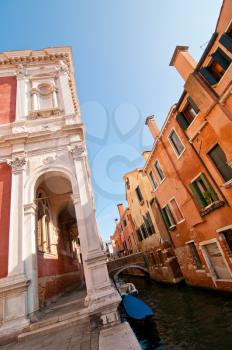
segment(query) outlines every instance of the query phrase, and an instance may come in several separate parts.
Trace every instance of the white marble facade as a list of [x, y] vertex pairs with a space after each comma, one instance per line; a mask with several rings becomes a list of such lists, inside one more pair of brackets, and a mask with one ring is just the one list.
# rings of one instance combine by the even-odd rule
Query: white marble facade
[[36, 212], [35, 194], [40, 180], [43, 176], [58, 178], [63, 178], [69, 181], [77, 220], [87, 291], [86, 304], [90, 313], [96, 313], [101, 314], [104, 323], [117, 321], [117, 307], [120, 301], [120, 297], [113, 287], [109, 278], [106, 263], [106, 257], [102, 250], [98, 235], [93, 198], [87, 165], [88, 161], [84, 137], [84, 128], [81, 120], [78, 101], [75, 86], [71, 49], [67, 47], [46, 49], [39, 51], [17, 51], [0, 54], [0, 77], [16, 76], [17, 81], [16, 114], [15, 123], [0, 125], [0, 162], [8, 162], [12, 169], [12, 180], [8, 267], [8, 276], [0, 280], [0, 335], [17, 331], [27, 325], [30, 317], [38, 308], [38, 284], [35, 216]]

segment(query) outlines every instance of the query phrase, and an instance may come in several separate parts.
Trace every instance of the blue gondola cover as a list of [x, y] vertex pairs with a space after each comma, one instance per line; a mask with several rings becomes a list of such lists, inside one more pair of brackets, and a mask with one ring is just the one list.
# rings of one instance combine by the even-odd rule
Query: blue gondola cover
[[122, 302], [125, 310], [128, 316], [134, 319], [141, 320], [147, 317], [155, 315], [152, 309], [141, 300], [131, 295], [126, 295], [122, 297]]

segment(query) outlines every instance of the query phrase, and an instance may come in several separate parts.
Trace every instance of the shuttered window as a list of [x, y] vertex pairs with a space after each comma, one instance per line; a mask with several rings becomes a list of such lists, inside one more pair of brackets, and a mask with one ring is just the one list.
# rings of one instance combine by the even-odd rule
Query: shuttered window
[[165, 224], [167, 227], [168, 228], [174, 227], [175, 225], [175, 221], [173, 217], [172, 213], [168, 205], [167, 205], [163, 208], [162, 209], [162, 214]]
[[140, 241], [144, 240], [143, 239], [143, 237], [141, 233], [140, 229], [137, 229], [136, 231], [137, 239]]
[[195, 245], [194, 242], [190, 242], [192, 243], [188, 243], [189, 249], [192, 256], [194, 260], [195, 266], [196, 264], [197, 269], [202, 269], [202, 265], [201, 260]]
[[231, 60], [219, 47], [212, 55], [212, 60], [208, 66], [200, 69], [200, 72], [205, 79], [206, 79], [209, 84], [213, 85], [217, 83], [221, 78], [224, 74], [228, 68], [231, 62]]
[[208, 153], [208, 154], [211, 159], [223, 178], [226, 182], [232, 179], [232, 169], [227, 163], [226, 157], [224, 152], [218, 144], [214, 147]]
[[215, 201], [218, 200], [218, 197], [211, 185], [204, 174], [201, 174], [197, 179], [190, 184], [191, 189], [200, 207], [203, 208], [209, 205]]
[[182, 112], [177, 115], [176, 119], [182, 130], [184, 130], [188, 128], [188, 127], [192, 122], [195, 118], [196, 116], [199, 112], [200, 111], [198, 107], [195, 103], [190, 96], [187, 98], [187, 102]]
[[169, 139], [177, 155], [180, 156], [182, 153], [184, 149], [184, 147], [180, 139], [175, 130], [172, 130], [169, 136]]
[[146, 229], [145, 224], [142, 224], [140, 227], [142, 233], [144, 238], [147, 238], [148, 237], [148, 233]]
[[143, 197], [140, 189], [138, 185], [135, 190], [137, 197], [140, 203], [143, 203]]
[[230, 33], [225, 33], [220, 37], [219, 41], [226, 49], [232, 53], [232, 37], [228, 34]]

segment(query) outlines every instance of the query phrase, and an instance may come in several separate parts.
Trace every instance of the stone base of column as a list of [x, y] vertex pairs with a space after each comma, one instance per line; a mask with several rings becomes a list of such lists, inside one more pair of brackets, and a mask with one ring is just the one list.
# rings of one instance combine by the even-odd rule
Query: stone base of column
[[20, 331], [29, 324], [29, 320], [27, 318], [27, 310], [26, 303], [27, 289], [29, 282], [26, 278], [24, 274], [18, 275], [11, 275], [4, 278], [0, 279], [0, 338], [8, 335], [15, 334]]
[[102, 326], [110, 326], [116, 324], [120, 322], [118, 311], [118, 307], [120, 303], [121, 298], [118, 292], [111, 281], [109, 277], [107, 268], [106, 263], [106, 256], [102, 253], [94, 257], [88, 258], [85, 262], [85, 273], [87, 285], [87, 296], [85, 302], [86, 306], [88, 306], [90, 316], [91, 315], [97, 315], [101, 320]]

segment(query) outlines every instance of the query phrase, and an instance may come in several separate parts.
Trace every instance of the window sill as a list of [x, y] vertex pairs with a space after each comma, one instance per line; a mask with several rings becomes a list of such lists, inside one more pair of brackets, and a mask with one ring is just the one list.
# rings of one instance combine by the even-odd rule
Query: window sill
[[43, 118], [49, 117], [55, 115], [60, 115], [61, 111], [59, 108], [48, 108], [50, 109], [38, 110], [34, 110], [30, 112], [28, 118], [31, 119], [36, 119], [40, 117], [45, 117]]
[[223, 184], [222, 186], [227, 189], [228, 188], [232, 187], [232, 179], [230, 179], [230, 180]]
[[173, 225], [169, 227], [168, 230], [170, 231], [174, 231], [176, 229], [176, 225]]
[[223, 201], [216, 201], [214, 202], [202, 209], [201, 208], [200, 214], [202, 217], [219, 208], [225, 205], [225, 202]]

